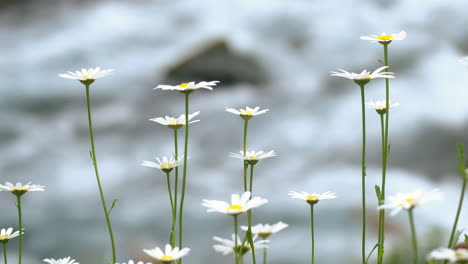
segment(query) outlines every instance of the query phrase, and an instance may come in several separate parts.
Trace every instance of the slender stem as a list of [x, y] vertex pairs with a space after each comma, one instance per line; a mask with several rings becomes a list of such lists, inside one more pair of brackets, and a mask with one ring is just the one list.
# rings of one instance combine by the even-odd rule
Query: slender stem
[[263, 251], [263, 264], [267, 264], [267, 248], [264, 248]]
[[[174, 191], [174, 231], [173, 237], [174, 241], [174, 245], [175, 245], [176, 233], [177, 233], [176, 228], [177, 217], [178, 199], [178, 177], [179, 167], [178, 165], [175, 169], [175, 179], [174, 186], [175, 184]], [[175, 159], [178, 160], [178, 133], [177, 128], [174, 128], [174, 139], [175, 155]]]
[[238, 240], [238, 215], [234, 215], [234, 238], [235, 244], [234, 248], [235, 262], [237, 264], [239, 263], [239, 255]]
[[314, 243], [315, 245], [314, 236], [314, 205], [311, 205], [311, 246], [312, 262], [310, 263], [314, 264], [315, 258], [315, 248]]
[[468, 180], [466, 179], [464, 179], [461, 192], [460, 198], [459, 202], [456, 216], [453, 227], [451, 232], [448, 248], [452, 248], [453, 247], [454, 237], [455, 235], [458, 222], [462, 207], [465, 193]]
[[418, 264], [418, 252], [417, 239], [415, 227], [414, 222], [413, 212], [413, 208], [412, 208], [408, 210], [412, 236], [413, 257], [413, 262], [414, 264]]
[[[380, 192], [380, 197], [378, 197], [378, 205], [383, 205], [385, 198], [386, 174], [386, 164], [387, 157], [386, 144], [385, 129], [384, 118], [384, 114], [379, 114], [380, 118], [381, 129], [382, 151], [382, 176]], [[379, 213], [379, 220], [378, 243], [378, 256], [377, 263], [379, 264], [383, 263], [384, 246], [385, 228], [385, 210], [381, 209]]]
[[365, 248], [366, 236], [366, 197], [365, 193], [366, 187], [365, 189], [366, 166], [366, 129], [365, 106], [365, 85], [360, 85], [361, 94], [362, 126], [362, 263], [364, 264], [366, 260]]
[[6, 244], [8, 243], [4, 242], [2, 243], [3, 245], [4, 261], [4, 264], [7, 264], [7, 255]]
[[[248, 210], [248, 229], [250, 234], [252, 234], [252, 210]], [[249, 166], [251, 167], [250, 174], [250, 188], [251, 198], [252, 196], [252, 191], [253, 187], [252, 185], [253, 181], [254, 165], [252, 164]], [[256, 260], [255, 249], [253, 241], [254, 240], [250, 241], [250, 245], [252, 252], [253, 264], [256, 264]]]
[[21, 195], [16, 195], [17, 197], [17, 205], [18, 213], [19, 231], [19, 244], [18, 263], [21, 264], [22, 262], [22, 258], [23, 240], [23, 234], [22, 229], [23, 231], [22, 218], [22, 214], [21, 199]]
[[240, 261], [239, 262], [240, 264], [244, 264], [244, 258], [242, 254], [240, 257]]
[[[185, 125], [185, 129], [184, 162], [183, 174], [182, 185], [182, 189], [179, 213], [179, 248], [183, 248], [183, 210], [185, 197], [186, 187], [187, 165], [188, 142], [189, 134], [189, 97], [190, 93], [188, 92], [186, 93], [185, 94], [185, 116], [186, 120]], [[179, 263], [182, 263], [182, 259], [180, 259]]]
[[252, 195], [253, 189], [253, 177], [254, 169], [254, 165], [250, 165], [250, 185], [249, 190], [251, 194], [251, 198], [253, 194]]
[[170, 172], [166, 172], [167, 184], [168, 188], [168, 192], [170, 200], [171, 207], [172, 221], [171, 231], [169, 240], [172, 247], [176, 246], [175, 245], [175, 227], [176, 223], [175, 212], [175, 206], [173, 198], [171, 185], [170, 176]]
[[[247, 150], [247, 136], [248, 126], [248, 122], [247, 118], [244, 122], [244, 129], [243, 146], [243, 155], [246, 156]], [[244, 180], [244, 192], [248, 191], [247, 190], [247, 173], [248, 165], [247, 161], [244, 161], [244, 168], [243, 172]]]
[[[114, 237], [111, 222], [104, 195], [103, 190], [100, 179], [98, 169], [96, 153], [95, 149], [93, 129], [91, 111], [89, 84], [86, 84], [86, 92], [87, 104], [88, 118], [91, 146], [93, 165], [94, 166], [96, 178], [98, 186], [102, 204], [105, 215], [111, 242], [112, 250], [112, 262], [116, 264], [116, 251]], [[20, 229], [21, 231], [21, 226]]]

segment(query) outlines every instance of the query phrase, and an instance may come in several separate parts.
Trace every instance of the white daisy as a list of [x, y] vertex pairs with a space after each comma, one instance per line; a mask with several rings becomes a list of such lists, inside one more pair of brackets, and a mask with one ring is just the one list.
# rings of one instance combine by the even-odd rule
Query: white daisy
[[364, 70], [360, 73], [349, 72], [341, 69], [337, 69], [341, 72], [336, 72], [332, 71], [331, 76], [341, 77], [353, 80], [354, 81], [359, 85], [364, 85], [371, 81], [372, 79], [381, 78], [396, 78], [393, 76], [393, 72], [381, 72], [389, 67], [385, 66], [382, 66], [371, 73], [370, 71]]
[[322, 194], [312, 193], [310, 194], [306, 192], [298, 193], [300, 192], [291, 191], [287, 194], [292, 198], [304, 200], [308, 203], [312, 205], [317, 203], [321, 200], [331, 199], [336, 198], [336, 194], [328, 191]]
[[[221, 237], [213, 237], [213, 239], [222, 244], [214, 245], [213, 247], [216, 252], [219, 252], [225, 255], [235, 252], [234, 251], [236, 248], [240, 255], [243, 255], [251, 250], [250, 245], [246, 242], [242, 247], [242, 241], [238, 235], [237, 239], [238, 243], [237, 244], [237, 249], [236, 247], [235, 240], [235, 236], [233, 233], [232, 238], [232, 240], [220, 238]], [[269, 240], [264, 240], [254, 241], [256, 240], [258, 236], [257, 235], [253, 236], [255, 250], [261, 249], [268, 248], [268, 246]]]
[[[128, 264], [151, 264], [153, 263], [145, 263], [142, 261], [140, 261], [136, 263], [132, 260], [130, 260], [129, 259]], [[126, 264], [128, 263], [120, 263], [122, 264]], [[119, 263], [115, 263], [118, 264], [119, 264]]]
[[461, 58], [460, 57], [459, 62], [465, 66], [466, 67], [468, 67], [468, 55], [467, 57]]
[[171, 90], [175, 90], [183, 92], [191, 92], [198, 89], [203, 88], [210, 90], [213, 90], [212, 86], [216, 86], [219, 82], [220, 81], [211, 81], [209, 82], [203, 81], [198, 83], [194, 82], [181, 83], [181, 84], [173, 86], [171, 85], [159, 85], [155, 88], [153, 89]]
[[255, 197], [250, 200], [251, 194], [250, 192], [244, 192], [241, 197], [239, 194], [232, 194], [231, 198], [231, 202], [230, 204], [226, 202], [222, 201], [214, 200], [203, 200], [202, 205], [208, 208], [207, 212], [218, 212], [231, 215], [238, 215], [244, 212], [267, 203], [269, 200], [259, 197]]
[[433, 251], [429, 254], [427, 259], [430, 260], [447, 260], [453, 263], [460, 261], [468, 261], [468, 250], [460, 248], [455, 250], [447, 248], [441, 248]]
[[[278, 232], [288, 227], [288, 224], [286, 224], [282, 222], [277, 223], [273, 225], [265, 224], [258, 224], [252, 227], [252, 233], [259, 236], [263, 239], [265, 239], [270, 236], [270, 235]], [[248, 230], [248, 226], [241, 226], [242, 230], [246, 231]]]
[[[162, 125], [167, 126], [170, 128], [178, 128], [182, 127], [187, 124], [186, 123], [186, 119], [185, 114], [183, 114], [177, 118], [167, 116], [150, 119], [148, 120], [158, 123]], [[195, 120], [191, 121], [195, 116], [199, 115], [199, 111], [192, 114], [189, 114], [188, 121], [189, 119], [189, 124], [197, 122], [201, 121], [199, 120]]]
[[230, 108], [226, 107], [226, 111], [237, 115], [241, 116], [243, 119], [248, 120], [254, 116], [258, 115], [263, 114], [269, 111], [269, 109], [260, 110], [259, 111], [260, 107], [251, 108], [247, 106], [246, 109], [242, 109], [236, 110], [238, 109]]
[[384, 44], [390, 43], [391, 41], [396, 40], [402, 40], [406, 38], [407, 37], [407, 33], [404, 31], [402, 31], [396, 34], [390, 34], [382, 33], [381, 35], [361, 36], [360, 39], [364, 40], [368, 40], [372, 42], [373, 43], [378, 42]]
[[165, 172], [170, 172], [174, 168], [183, 164], [183, 156], [176, 159], [173, 157], [167, 158], [165, 155], [162, 159], [156, 158], [156, 163], [151, 161], [143, 161], [141, 165], [148, 167], [159, 169]]
[[390, 196], [389, 199], [390, 203], [379, 206], [379, 209], [388, 209], [386, 208], [393, 209], [390, 215], [394, 215], [401, 211], [402, 209], [409, 210], [428, 201], [437, 200], [442, 200], [442, 193], [436, 190], [429, 192], [424, 192], [419, 190], [414, 192], [408, 193], [398, 193], [394, 196]]
[[150, 249], [148, 250], [144, 249], [143, 251], [150, 256], [158, 260], [163, 263], [172, 263], [172, 262], [185, 256], [189, 253], [190, 249], [188, 248], [184, 248], [180, 250], [179, 249], [178, 247], [172, 248], [171, 244], [167, 244], [165, 247], [165, 251], [164, 252], [158, 247], [153, 248], [155, 249]]
[[[0, 234], [0, 241], [4, 242], [9, 240], [20, 235], [19, 231], [17, 231], [13, 232], [13, 228], [9, 227], [11, 228], [5, 229], [1, 229]], [[24, 235], [24, 232], [23, 233]]]
[[277, 156], [276, 152], [273, 150], [270, 151], [265, 153], [266, 152], [260, 151], [257, 152], [253, 151], [246, 151], [246, 155], [242, 155], [245, 153], [242, 151], [240, 151], [240, 154], [230, 152], [230, 157], [235, 158], [241, 159], [247, 161], [249, 164], [254, 165], [260, 160], [263, 159]]
[[114, 69], [102, 70], [98, 67], [95, 68], [83, 69], [80, 71], [73, 72], [69, 71], [67, 73], [63, 74], [59, 74], [59, 77], [70, 79], [78, 80], [82, 82], [91, 81], [90, 83], [91, 83], [95, 80], [109, 75], [112, 74], [113, 70]]
[[[385, 114], [386, 112], [386, 101], [384, 100], [380, 101], [369, 101], [367, 104], [367, 105], [375, 110], [376, 110], [377, 113], [381, 114]], [[390, 100], [389, 103], [389, 107], [391, 108], [396, 107], [400, 105], [398, 102], [394, 103], [393, 104]]]
[[78, 262], [74, 262], [76, 261], [70, 257], [66, 257], [68, 258], [59, 259], [55, 260], [56, 259], [44, 259], [43, 261], [48, 263], [51, 264], [79, 264]]
[[45, 186], [38, 185], [34, 185], [30, 182], [25, 185], [24, 185], [19, 182], [14, 185], [10, 182], [6, 182], [5, 185], [0, 184], [0, 191], [7, 191], [12, 193], [13, 194], [18, 195], [22, 195], [26, 193], [26, 192], [37, 191], [44, 191]]

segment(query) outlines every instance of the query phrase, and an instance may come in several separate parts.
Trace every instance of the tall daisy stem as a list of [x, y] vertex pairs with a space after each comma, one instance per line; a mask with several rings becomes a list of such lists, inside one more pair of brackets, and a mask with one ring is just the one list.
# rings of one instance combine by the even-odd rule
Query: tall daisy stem
[[[245, 119], [244, 122], [244, 127], [243, 146], [243, 155], [246, 156], [247, 148], [247, 139], [248, 123], [248, 119]], [[244, 171], [243, 169], [244, 177], [244, 192], [248, 191], [247, 190], [247, 173], [248, 165], [247, 161], [244, 161]]]
[[[112, 249], [112, 263], [116, 263], [116, 250], [113, 232], [109, 212], [106, 203], [99, 175], [95, 147], [93, 130], [91, 110], [89, 84], [86, 84], [86, 91], [87, 105], [88, 117], [89, 129], [91, 145], [91, 154], [97, 182], [101, 199], [102, 204], [108, 228]], [[19, 229], [21, 230], [21, 225]], [[20, 263], [21, 264], [21, 260]]]
[[[185, 125], [184, 158], [184, 163], [182, 183], [181, 197], [179, 213], [179, 248], [183, 248], [183, 212], [185, 197], [186, 188], [187, 166], [188, 141], [189, 137], [189, 99], [190, 91], [186, 91], [188, 92], [184, 92], [185, 96]], [[180, 259], [178, 263], [182, 263], [182, 259]]]
[[411, 228], [412, 239], [413, 257], [413, 262], [414, 264], [418, 264], [418, 252], [417, 239], [414, 221], [413, 210], [413, 208], [408, 210], [409, 215], [409, 219]]
[[175, 208], [172, 192], [170, 177], [170, 172], [166, 172], [167, 184], [168, 188], [168, 192], [170, 200], [171, 207], [172, 221], [171, 231], [169, 240], [172, 247], [176, 246], [175, 245], [175, 235], [174, 237], [175, 231], [175, 224], [176, 226], [175, 217]]
[[[176, 235], [177, 231], [176, 230], [177, 214], [178, 204], [178, 184], [179, 186], [178, 179], [178, 174], [179, 170], [178, 165], [175, 169], [174, 196], [174, 207], [173, 205], [174, 211], [173, 221], [174, 226], [173, 233], [174, 244], [173, 247], [175, 245]], [[178, 160], [178, 132], [177, 128], [174, 128], [174, 146], [175, 150], [174, 154], [175, 156], [175, 160]]]
[[6, 243], [5, 242], [1, 244], [3, 244], [4, 261], [4, 264], [7, 264], [7, 256]]
[[311, 249], [312, 259], [311, 263], [314, 264], [315, 260], [315, 250], [314, 229], [314, 206], [315, 205], [311, 204], [311, 238]]
[[19, 194], [17, 194], [17, 205], [18, 213], [19, 231], [19, 239], [18, 258], [18, 263], [21, 264], [22, 262], [22, 258], [23, 240], [23, 234], [22, 229], [23, 231], [22, 220], [22, 214], [21, 199], [21, 195]]
[[[256, 264], [256, 259], [255, 248], [252, 236], [252, 210], [248, 210], [248, 233], [250, 237], [249, 241], [251, 249], [252, 255], [253, 264]], [[250, 170], [250, 190], [251, 196], [252, 198], [253, 182], [254, 164], [250, 164], [251, 169]]]
[[267, 248], [264, 248], [263, 251], [263, 264], [267, 264]]
[[468, 177], [465, 177], [463, 181], [463, 183], [460, 198], [457, 211], [456, 217], [452, 229], [449, 242], [448, 248], [452, 248], [454, 245], [453, 246], [454, 240], [453, 242], [455, 235], [457, 226], [459, 218], [463, 204], [465, 194], [467, 185], [467, 179]]
[[366, 192], [365, 194], [366, 187], [365, 183], [366, 171], [366, 128], [365, 105], [365, 85], [360, 85], [361, 94], [362, 126], [362, 263], [365, 264], [366, 258], [366, 251], [365, 247], [366, 243]]
[[234, 247], [235, 263], [238, 264], [239, 264], [239, 254], [240, 254], [238, 246], [238, 215], [234, 215], [234, 240], [235, 242]]

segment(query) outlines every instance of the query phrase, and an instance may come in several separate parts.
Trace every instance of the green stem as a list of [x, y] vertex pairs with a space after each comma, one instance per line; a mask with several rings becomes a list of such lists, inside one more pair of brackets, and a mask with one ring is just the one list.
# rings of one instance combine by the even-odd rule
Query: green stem
[[312, 262], [310, 263], [314, 264], [315, 258], [315, 252], [314, 229], [314, 205], [311, 205], [311, 246]]
[[234, 215], [234, 238], [235, 244], [234, 248], [235, 262], [237, 264], [239, 263], [239, 255], [238, 240], [238, 215]]
[[417, 239], [415, 227], [414, 222], [413, 212], [413, 208], [412, 208], [408, 210], [412, 236], [413, 257], [413, 262], [414, 264], [418, 264], [418, 252]]
[[[382, 149], [382, 176], [380, 192], [380, 197], [378, 197], [378, 205], [384, 204], [385, 197], [386, 175], [386, 170], [387, 152], [385, 147], [386, 145], [385, 129], [384, 120], [384, 114], [379, 114], [380, 118], [381, 129]], [[382, 264], [383, 262], [385, 231], [385, 210], [381, 209], [379, 213], [379, 220], [378, 243], [378, 254], [377, 263]]]
[[[186, 92], [185, 95], [185, 116], [186, 120], [185, 125], [185, 129], [184, 162], [183, 174], [182, 185], [182, 189], [179, 213], [179, 248], [183, 248], [183, 211], [185, 196], [186, 188], [187, 166], [188, 143], [189, 133], [189, 98], [190, 92]], [[182, 263], [182, 259], [180, 259], [179, 263]]]
[[365, 193], [366, 187], [365, 189], [366, 166], [366, 129], [365, 106], [365, 85], [360, 85], [361, 94], [362, 126], [362, 263], [364, 264], [366, 260], [365, 248], [366, 240], [366, 197]]
[[240, 264], [244, 264], [244, 259], [242, 254], [240, 257], [240, 261], [239, 262]]
[[[89, 129], [91, 145], [91, 153], [97, 182], [101, 199], [102, 204], [105, 215], [111, 242], [112, 250], [112, 263], [116, 263], [116, 251], [114, 237], [111, 222], [104, 195], [103, 190], [100, 179], [98, 170], [97, 159], [95, 149], [92, 120], [91, 111], [89, 84], [86, 84], [86, 91], [87, 105], [88, 117]], [[20, 229], [21, 231], [21, 226]]]
[[264, 248], [263, 251], [263, 264], [267, 264], [267, 248]]
[[172, 221], [171, 231], [169, 240], [172, 247], [176, 246], [175, 245], [175, 236], [174, 238], [175, 230], [175, 223], [176, 225], [175, 218], [175, 210], [173, 198], [171, 185], [170, 178], [170, 172], [166, 172], [167, 184], [168, 188], [168, 192], [170, 200], [171, 207]]
[[[246, 156], [247, 150], [247, 139], [248, 123], [248, 119], [244, 120], [244, 129], [243, 146], [243, 155]], [[244, 177], [244, 192], [248, 191], [247, 190], [247, 173], [248, 165], [247, 161], [244, 161], [244, 171], [243, 169]]]
[[249, 190], [251, 194], [251, 198], [253, 194], [252, 195], [253, 189], [253, 179], [254, 165], [250, 165], [250, 186]]
[[[178, 177], [179, 167], [178, 165], [175, 169], [175, 180], [174, 185], [175, 183], [174, 192], [174, 222], [174, 235], [173, 233], [174, 244], [175, 246], [176, 232], [177, 213], [178, 203]], [[174, 128], [174, 141], [175, 153], [175, 157], [176, 161], [179, 157], [178, 156], [178, 133], [177, 128]]]
[[8, 243], [4, 242], [2, 243], [3, 245], [4, 261], [4, 264], [7, 264], [7, 255], [6, 244]]
[[461, 192], [460, 198], [459, 202], [456, 216], [453, 227], [451, 232], [448, 248], [452, 248], [454, 246], [453, 243], [454, 237], [455, 235], [458, 222], [462, 207], [465, 193], [468, 179], [464, 179]]
[[[250, 191], [251, 195], [250, 198], [252, 198], [252, 193], [253, 187], [252, 185], [253, 181], [254, 165], [252, 164], [249, 166], [251, 167], [250, 174]], [[252, 234], [251, 227], [252, 229], [252, 210], [249, 210], [248, 213], [248, 229], [250, 234]], [[253, 240], [254, 239], [250, 240], [250, 245], [252, 252], [253, 264], [256, 264], [255, 248], [254, 245]]]
[[18, 213], [19, 231], [19, 244], [18, 263], [21, 264], [22, 262], [22, 258], [23, 240], [23, 234], [22, 229], [23, 231], [22, 220], [22, 214], [21, 199], [21, 195], [19, 194], [17, 194], [17, 205]]

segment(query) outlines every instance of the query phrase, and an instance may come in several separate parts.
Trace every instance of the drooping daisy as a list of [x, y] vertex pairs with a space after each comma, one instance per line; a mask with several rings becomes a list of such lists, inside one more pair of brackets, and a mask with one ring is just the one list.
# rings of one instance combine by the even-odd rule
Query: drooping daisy
[[238, 109], [230, 108], [226, 107], [226, 111], [240, 116], [244, 119], [247, 120], [251, 119], [253, 116], [257, 116], [258, 115], [263, 114], [269, 111], [269, 109], [266, 109], [260, 110], [260, 107], [251, 108], [247, 106], [246, 105], [246, 109], [242, 109], [236, 110]]
[[291, 191], [287, 194], [291, 196], [291, 198], [299, 199], [303, 200], [312, 205], [317, 203], [321, 200], [331, 199], [336, 198], [336, 194], [328, 191], [322, 194], [312, 193], [310, 194], [306, 192], [298, 193], [300, 192]]
[[176, 90], [182, 92], [192, 92], [198, 89], [202, 88], [210, 90], [214, 89], [212, 87], [217, 85], [220, 81], [211, 81], [209, 82], [203, 81], [198, 83], [194, 82], [188, 82], [173, 86], [174, 85], [159, 85], [153, 89], [172, 90]]
[[364, 40], [368, 40], [372, 42], [373, 43], [378, 42], [382, 44], [388, 44], [394, 40], [402, 40], [406, 38], [407, 37], [407, 33], [404, 31], [402, 31], [396, 34], [390, 34], [382, 33], [381, 35], [361, 36], [360, 39]]
[[[380, 101], [369, 101], [367, 104], [367, 105], [375, 110], [379, 114], [385, 114], [386, 112], [386, 101], [384, 100]], [[389, 105], [390, 108], [396, 107], [400, 105], [398, 102], [394, 103], [393, 104], [390, 100]]]
[[[186, 123], [186, 119], [185, 114], [183, 114], [177, 118], [167, 116], [150, 119], [149, 120], [171, 128], [178, 128], [182, 127], [187, 124]], [[188, 121], [189, 119], [189, 124], [197, 122], [201, 121], [199, 120], [195, 120], [191, 121], [191, 119], [192, 119], [198, 115], [199, 115], [200, 111], [188, 115]]]
[[70, 257], [66, 257], [68, 258], [56, 259], [58, 260], [52, 259], [44, 259], [43, 261], [48, 263], [51, 264], [79, 264], [78, 262], [74, 262], [76, 261]]
[[465, 66], [466, 67], [468, 67], [468, 56], [460, 59], [459, 58], [459, 62]]
[[[222, 244], [214, 245], [213, 247], [216, 252], [219, 252], [225, 255], [232, 253], [233, 253], [235, 249], [241, 256], [250, 251], [251, 249], [249, 243], [244, 243], [243, 247], [242, 244], [241, 239], [238, 235], [237, 239], [238, 243], [236, 248], [235, 239], [235, 235], [233, 234], [231, 240], [218, 237], [213, 237], [213, 239]], [[263, 249], [268, 247], [269, 240], [264, 240], [254, 241], [256, 240], [258, 236], [254, 235], [253, 237], [255, 250]]]
[[11, 239], [15, 237], [19, 236], [19, 231], [17, 231], [13, 232], [13, 228], [9, 227], [11, 228], [5, 229], [1, 229], [0, 234], [0, 241], [2, 242], [6, 242]]
[[255, 165], [259, 160], [271, 157], [277, 156], [275, 151], [273, 150], [266, 152], [266, 153], [262, 151], [254, 152], [256, 151], [246, 151], [246, 155], [244, 157], [244, 152], [240, 150], [240, 154], [230, 152], [230, 157], [235, 158], [242, 159], [246, 161], [251, 165]]
[[[265, 224], [258, 224], [252, 227], [252, 233], [259, 236], [263, 239], [267, 238], [272, 234], [276, 233], [288, 227], [288, 224], [286, 224], [282, 222], [277, 223], [273, 225]], [[242, 230], [246, 231], [248, 230], [248, 226], [241, 226]]]
[[379, 206], [379, 209], [388, 209], [386, 208], [393, 209], [390, 215], [394, 215], [401, 211], [402, 209], [407, 210], [413, 209], [415, 207], [427, 202], [427, 201], [438, 200], [442, 199], [442, 193], [436, 190], [429, 192], [425, 192], [419, 190], [409, 193], [398, 193], [394, 196], [390, 196], [389, 199], [390, 203]]
[[167, 158], [165, 155], [162, 159], [156, 158], [156, 163], [151, 161], [143, 161], [141, 165], [148, 167], [159, 169], [167, 173], [168, 172], [172, 171], [172, 169], [183, 164], [183, 156], [176, 159], [173, 157]]
[[349, 72], [341, 69], [337, 69], [341, 72], [336, 72], [332, 71], [331, 76], [341, 77], [353, 80], [356, 84], [360, 85], [364, 85], [371, 81], [372, 79], [381, 78], [396, 78], [393, 76], [393, 72], [381, 72], [384, 70], [388, 68], [388, 66], [382, 66], [371, 73], [370, 71], [364, 70], [360, 73]]
[[449, 248], [440, 248], [433, 251], [428, 255], [427, 259], [430, 260], [447, 260], [453, 263], [464, 261], [468, 261], [468, 250], [466, 249], [458, 249], [454, 250]]
[[26, 193], [26, 192], [39, 191], [44, 191], [45, 189], [44, 188], [46, 187], [39, 185], [34, 185], [30, 182], [25, 185], [24, 185], [19, 182], [14, 185], [10, 182], [6, 182], [5, 185], [0, 184], [0, 191], [6, 191], [10, 192], [15, 195], [22, 195]]
[[[147, 262], [149, 263], [145, 263], [142, 261], [140, 261], [136, 263], [132, 260], [130, 260], [129, 259], [128, 264], [152, 264], [152, 263]], [[120, 263], [122, 264], [126, 264], [128, 263]], [[118, 264], [119, 264], [119, 263], [115, 263]]]
[[190, 249], [188, 248], [184, 248], [180, 250], [179, 249], [178, 247], [172, 248], [171, 244], [167, 244], [165, 247], [165, 251], [164, 252], [158, 247], [153, 248], [155, 249], [148, 249], [150, 250], [144, 249], [143, 251], [150, 256], [156, 259], [165, 264], [168, 263], [172, 263], [172, 262], [181, 258], [185, 256], [189, 253]]
[[59, 74], [59, 77], [70, 79], [78, 80], [79, 81], [86, 85], [86, 84], [90, 84], [95, 81], [95, 80], [109, 75], [113, 73], [113, 69], [103, 70], [102, 71], [100, 67], [96, 67], [96, 68], [83, 69], [80, 71], [73, 72], [69, 71], [67, 73], [63, 74]]
[[239, 194], [232, 194], [231, 198], [231, 202], [230, 204], [226, 202], [222, 201], [214, 200], [203, 200], [202, 205], [208, 208], [206, 212], [217, 212], [232, 215], [238, 215], [244, 212], [249, 210], [260, 206], [267, 203], [269, 200], [259, 197], [254, 197], [249, 200], [251, 196], [251, 192], [244, 192], [241, 197]]

